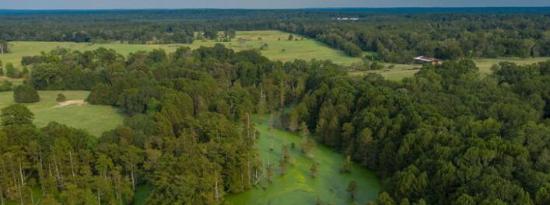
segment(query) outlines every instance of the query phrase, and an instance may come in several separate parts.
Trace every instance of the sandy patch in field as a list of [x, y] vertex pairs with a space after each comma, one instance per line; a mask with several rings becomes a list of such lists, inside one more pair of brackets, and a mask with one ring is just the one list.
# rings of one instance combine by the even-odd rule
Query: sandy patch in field
[[53, 107], [58, 108], [68, 106], [74, 105], [81, 106], [87, 104], [84, 100], [68, 100], [63, 102], [57, 103], [59, 104]]

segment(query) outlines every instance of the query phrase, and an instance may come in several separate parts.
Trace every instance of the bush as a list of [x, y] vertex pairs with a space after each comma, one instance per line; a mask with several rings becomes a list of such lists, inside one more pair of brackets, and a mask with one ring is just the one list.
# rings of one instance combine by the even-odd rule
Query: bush
[[21, 85], [14, 88], [14, 99], [16, 103], [30, 103], [39, 102], [40, 100], [40, 98], [37, 91], [32, 87], [28, 85]]
[[1, 83], [0, 84], [0, 92], [5, 91], [10, 91], [12, 90], [12, 86], [13, 84], [9, 81], [5, 80]]
[[61, 93], [60, 92], [57, 96], [56, 101], [59, 102], [65, 102], [67, 100], [65, 95]]
[[8, 77], [12, 78], [16, 78], [20, 77], [19, 73], [13, 65], [12, 63], [7, 63], [5, 66], [5, 75]]

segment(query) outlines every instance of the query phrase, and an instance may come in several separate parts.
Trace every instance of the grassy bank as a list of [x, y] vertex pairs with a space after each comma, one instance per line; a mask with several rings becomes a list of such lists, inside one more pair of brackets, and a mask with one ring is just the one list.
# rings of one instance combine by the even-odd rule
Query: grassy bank
[[[123, 116], [114, 108], [109, 106], [102, 106], [85, 104], [81, 105], [73, 104], [74, 105], [59, 106], [55, 99], [56, 99], [58, 93], [63, 93], [67, 98], [67, 100], [83, 100], [88, 96], [89, 92], [87, 91], [39, 91], [41, 101], [37, 103], [25, 104], [35, 116], [34, 123], [39, 127], [45, 126], [50, 122], [54, 121], [76, 128], [83, 129], [96, 136], [100, 136], [102, 132], [110, 130], [121, 124], [123, 120]], [[0, 109], [10, 105], [14, 103], [12, 92], [0, 92]]]

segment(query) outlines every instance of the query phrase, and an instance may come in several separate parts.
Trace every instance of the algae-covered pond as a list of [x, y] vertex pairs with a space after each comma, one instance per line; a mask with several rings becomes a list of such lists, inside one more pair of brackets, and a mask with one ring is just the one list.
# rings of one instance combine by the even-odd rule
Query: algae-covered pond
[[[265, 181], [258, 187], [243, 193], [227, 196], [226, 201], [230, 204], [239, 205], [244, 204], [271, 205], [314, 204], [319, 200], [324, 204], [366, 204], [367, 202], [375, 199], [380, 189], [380, 183], [374, 173], [355, 164], [352, 165], [351, 173], [340, 173], [340, 169], [345, 161], [345, 157], [321, 145], [316, 145], [307, 157], [298, 146], [303, 142], [303, 138], [290, 132], [274, 129], [270, 129], [267, 119], [257, 121], [256, 127], [260, 134], [257, 145], [264, 166], [267, 166], [268, 162], [273, 164], [273, 171], [272, 184]], [[291, 159], [285, 175], [281, 176], [278, 164], [282, 154], [284, 145], [288, 146]], [[354, 201], [351, 200], [350, 194], [347, 190], [348, 186], [351, 181], [355, 181], [357, 185], [357, 193]], [[310, 169], [314, 162], [318, 163], [318, 172], [317, 177], [312, 177]], [[290, 145], [294, 143], [294, 148]]]

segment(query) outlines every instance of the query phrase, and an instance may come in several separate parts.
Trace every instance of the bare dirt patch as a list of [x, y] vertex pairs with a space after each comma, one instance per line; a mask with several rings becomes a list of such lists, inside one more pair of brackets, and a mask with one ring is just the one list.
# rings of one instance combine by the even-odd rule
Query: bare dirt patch
[[86, 105], [87, 103], [83, 100], [66, 100], [68, 101], [61, 102], [56, 105], [55, 108], [58, 108], [68, 106], [74, 105], [79, 106]]

